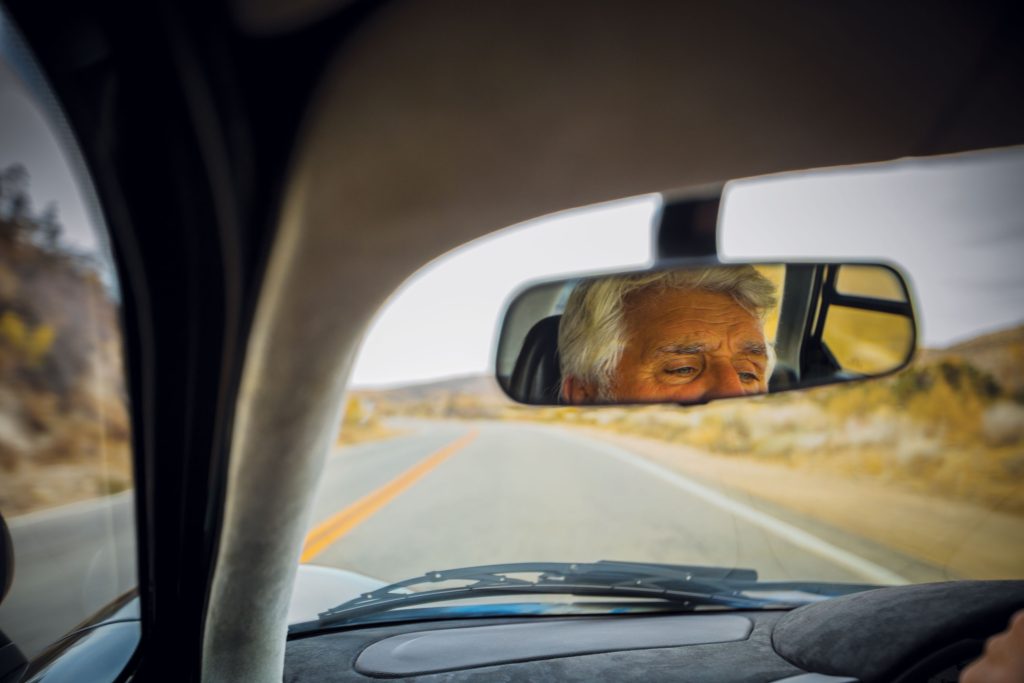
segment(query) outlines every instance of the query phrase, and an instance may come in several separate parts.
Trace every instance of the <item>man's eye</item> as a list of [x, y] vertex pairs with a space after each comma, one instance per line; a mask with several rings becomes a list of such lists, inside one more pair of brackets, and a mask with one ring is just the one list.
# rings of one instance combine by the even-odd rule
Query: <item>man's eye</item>
[[696, 367], [690, 366], [680, 366], [682, 367], [670, 368], [664, 370], [669, 374], [686, 377], [691, 376], [698, 371]]
[[741, 382], [747, 383], [751, 383], [760, 381], [760, 378], [756, 374], [748, 372], [740, 372], [739, 375]]

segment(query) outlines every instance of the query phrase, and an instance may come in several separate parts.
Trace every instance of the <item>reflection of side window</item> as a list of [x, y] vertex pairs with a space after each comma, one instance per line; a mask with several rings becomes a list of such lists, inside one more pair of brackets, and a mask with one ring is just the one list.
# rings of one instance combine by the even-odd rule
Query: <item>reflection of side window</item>
[[14, 580], [0, 607], [0, 631], [30, 659], [136, 585], [129, 413], [124, 375], [118, 282], [91, 184], [72, 140], [40, 76], [0, 15], [0, 205], [0, 511], [13, 539]]
[[844, 265], [830, 268], [825, 278], [819, 315], [825, 318], [819, 323], [822, 341], [843, 372], [868, 375], [884, 373], [903, 364], [914, 347], [913, 311], [907, 293], [897, 275], [887, 268], [861, 265]]

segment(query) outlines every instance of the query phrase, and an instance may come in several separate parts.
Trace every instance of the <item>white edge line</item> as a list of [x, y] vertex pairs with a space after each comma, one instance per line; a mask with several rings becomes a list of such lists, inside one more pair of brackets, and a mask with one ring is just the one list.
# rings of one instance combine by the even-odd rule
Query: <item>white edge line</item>
[[[675, 487], [685, 491], [717, 507], [764, 529], [788, 542], [857, 573], [873, 584], [903, 585], [911, 582], [906, 578], [869, 560], [836, 546], [813, 534], [733, 499], [722, 493], [657, 464], [611, 444], [586, 438], [588, 445], [598, 448], [608, 455], [638, 468]], [[563, 435], [576, 440], [583, 437], [558, 431]]]

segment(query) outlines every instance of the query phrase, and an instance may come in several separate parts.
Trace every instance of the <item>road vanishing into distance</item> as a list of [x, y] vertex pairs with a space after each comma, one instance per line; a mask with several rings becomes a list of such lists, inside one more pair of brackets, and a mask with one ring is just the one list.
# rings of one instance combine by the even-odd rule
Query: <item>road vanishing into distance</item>
[[[769, 510], [747, 497], [687, 477], [598, 438], [558, 427], [528, 423], [409, 421], [403, 434], [390, 439], [335, 450], [329, 457], [315, 499], [311, 525], [303, 551], [303, 562], [346, 569], [389, 582], [448, 568], [511, 562], [589, 562], [603, 559], [753, 568], [766, 580], [809, 580], [866, 583], [896, 583], [941, 578], [920, 573], [905, 557], [782, 510]], [[17, 566], [12, 593], [0, 608], [0, 628], [31, 655], [135, 583], [131, 497], [123, 494], [10, 519]]]
[[862, 583], [903, 583], [906, 560], [874, 546], [863, 557], [864, 543], [851, 538], [846, 548], [814, 532], [814, 520], [778, 518], [740, 499], [591, 436], [552, 426], [509, 422], [420, 422], [405, 436], [338, 450], [329, 458], [314, 505], [313, 521], [303, 554], [304, 562], [343, 568], [389, 582], [448, 568], [511, 562], [587, 562], [601, 559], [754, 568], [762, 579], [836, 581]]

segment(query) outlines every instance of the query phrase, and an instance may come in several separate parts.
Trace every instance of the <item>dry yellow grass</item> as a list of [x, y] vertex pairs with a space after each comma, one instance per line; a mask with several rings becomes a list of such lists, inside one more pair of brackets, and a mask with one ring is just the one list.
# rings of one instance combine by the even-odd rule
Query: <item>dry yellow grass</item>
[[343, 415], [342, 423], [338, 438], [338, 445], [352, 445], [391, 438], [400, 435], [401, 431], [384, 424], [380, 418], [372, 401], [358, 396], [353, 396], [348, 399]]
[[999, 506], [1005, 512], [1024, 515], [1024, 406], [1003, 392], [995, 381], [966, 362], [946, 360], [936, 364], [916, 367], [896, 377], [765, 397], [720, 402], [682, 409], [668, 406], [585, 409], [579, 408], [509, 409], [506, 416], [565, 424], [592, 425], [616, 433], [647, 437], [724, 456], [772, 463], [833, 476], [871, 479], [882, 485], [945, 499]]
[[38, 463], [30, 461], [24, 461], [14, 468], [4, 470], [0, 482], [0, 499], [4, 516], [9, 518], [35, 511], [112, 494], [129, 489], [132, 485], [132, 467], [128, 445], [125, 441], [120, 443], [94, 444], [89, 449], [90, 456], [75, 460], [52, 460]]
[[354, 445], [367, 442], [383, 440], [395, 437], [405, 432], [380, 424], [373, 425], [348, 425], [342, 427], [337, 443], [343, 446]]

